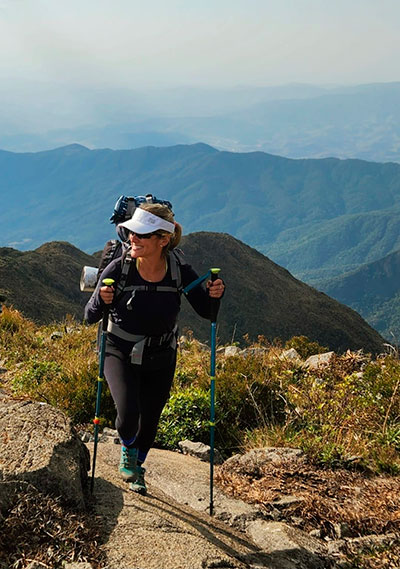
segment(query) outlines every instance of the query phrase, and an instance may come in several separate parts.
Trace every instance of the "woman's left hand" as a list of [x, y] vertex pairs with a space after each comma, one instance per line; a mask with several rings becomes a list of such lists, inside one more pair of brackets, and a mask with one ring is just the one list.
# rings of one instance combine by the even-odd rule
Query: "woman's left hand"
[[217, 299], [221, 298], [223, 294], [225, 289], [225, 285], [221, 279], [216, 279], [215, 281], [211, 281], [211, 280], [207, 282], [207, 287], [209, 292], [209, 296], [212, 298], [217, 298]]

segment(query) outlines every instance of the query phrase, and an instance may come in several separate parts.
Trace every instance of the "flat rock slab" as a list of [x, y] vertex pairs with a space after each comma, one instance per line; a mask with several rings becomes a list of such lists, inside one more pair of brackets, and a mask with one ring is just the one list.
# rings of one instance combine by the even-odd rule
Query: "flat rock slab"
[[[116, 446], [99, 444], [98, 449], [94, 495], [96, 515], [100, 516], [106, 533], [106, 543], [102, 546], [107, 556], [107, 569], [129, 569], [133, 568], [152, 569], [206, 569], [210, 567], [244, 569], [249, 567], [247, 560], [259, 554], [260, 550], [246, 537], [221, 522], [177, 502], [154, 485], [154, 479], [150, 473], [155, 467], [157, 451], [152, 450], [153, 460], [149, 460], [148, 495], [144, 497], [136, 494], [129, 490], [129, 485], [120, 479], [117, 469], [120, 449]], [[164, 472], [164, 477], [168, 477], [168, 464]], [[180, 456], [185, 461], [192, 457]], [[88, 447], [92, 449], [92, 444], [88, 443]]]

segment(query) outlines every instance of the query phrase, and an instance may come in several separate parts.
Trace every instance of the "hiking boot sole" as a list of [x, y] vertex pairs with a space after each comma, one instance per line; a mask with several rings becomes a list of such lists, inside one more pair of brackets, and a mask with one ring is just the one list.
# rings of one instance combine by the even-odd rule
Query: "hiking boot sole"
[[138, 487], [133, 484], [135, 483], [131, 483], [130, 486], [130, 490], [131, 490], [136, 493], [145, 496], [147, 493], [147, 489], [144, 487]]

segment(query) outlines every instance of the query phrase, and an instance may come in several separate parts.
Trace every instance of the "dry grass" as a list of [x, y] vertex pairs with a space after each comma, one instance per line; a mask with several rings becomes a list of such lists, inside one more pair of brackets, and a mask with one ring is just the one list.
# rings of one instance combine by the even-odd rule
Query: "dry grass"
[[282, 515], [285, 520], [291, 522], [293, 517], [302, 519], [301, 525], [304, 530], [321, 529], [322, 536], [335, 537], [335, 525], [339, 522], [347, 524], [352, 535], [356, 536], [400, 530], [400, 479], [396, 477], [378, 476], [368, 476], [363, 473], [344, 470], [318, 469], [305, 462], [287, 461], [277, 464], [266, 463], [259, 469], [255, 478], [248, 474], [231, 473], [225, 465], [219, 468], [216, 475], [216, 481], [226, 493], [251, 503], [259, 504], [267, 513], [272, 507], [271, 502], [285, 496], [294, 496], [300, 498], [300, 502], [284, 509]]
[[64, 508], [59, 500], [43, 494], [31, 485], [16, 489], [11, 506], [5, 514], [0, 530], [0, 560], [10, 569], [22, 569], [28, 566], [30, 562], [34, 560], [41, 563], [44, 568], [58, 569], [62, 567], [63, 562], [84, 561], [90, 562], [94, 569], [103, 567], [104, 555], [99, 547], [99, 532], [94, 520], [87, 515], [79, 514]]

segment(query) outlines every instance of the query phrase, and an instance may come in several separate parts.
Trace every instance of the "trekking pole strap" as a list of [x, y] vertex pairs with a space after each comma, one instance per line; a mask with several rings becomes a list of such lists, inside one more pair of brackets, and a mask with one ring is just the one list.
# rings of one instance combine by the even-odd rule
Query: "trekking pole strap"
[[182, 290], [182, 292], [186, 295], [191, 290], [203, 282], [208, 278], [211, 278], [212, 281], [214, 281], [218, 278], [218, 274], [220, 270], [219, 268], [211, 268], [203, 275], [199, 277], [193, 281]]
[[191, 283], [184, 288], [182, 292], [186, 295], [191, 290], [203, 282], [208, 278], [211, 276], [211, 270], [209, 270], [209, 271], [200, 277], [196, 279]]

